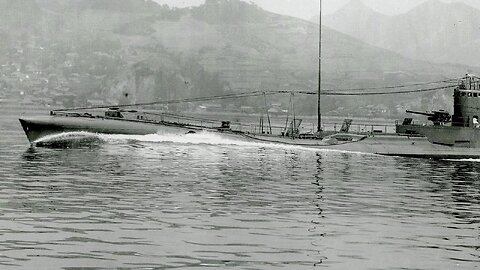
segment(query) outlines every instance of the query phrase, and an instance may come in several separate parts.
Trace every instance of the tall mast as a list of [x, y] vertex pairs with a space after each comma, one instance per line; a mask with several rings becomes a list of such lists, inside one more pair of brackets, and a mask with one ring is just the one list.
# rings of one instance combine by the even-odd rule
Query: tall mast
[[321, 122], [321, 76], [322, 69], [321, 64], [322, 59], [321, 55], [322, 49], [322, 0], [318, 0], [320, 1], [319, 7], [320, 9], [319, 22], [319, 51], [318, 56], [319, 60], [318, 73], [318, 94], [317, 115], [318, 119], [317, 128], [317, 132], [321, 132], [322, 131]]

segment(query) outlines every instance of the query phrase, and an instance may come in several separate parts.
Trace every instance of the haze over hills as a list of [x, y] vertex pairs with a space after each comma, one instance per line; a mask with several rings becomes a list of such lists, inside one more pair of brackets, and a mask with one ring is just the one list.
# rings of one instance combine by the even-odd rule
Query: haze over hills
[[404, 14], [393, 16], [387, 16], [374, 11], [360, 1], [352, 0], [349, 4], [335, 13], [324, 17], [323, 23], [328, 26], [372, 45], [387, 49], [401, 54], [406, 57], [440, 63], [454, 63], [475, 66], [480, 66], [480, 53], [478, 49], [480, 45], [480, 10], [470, 6], [462, 2], [446, 3], [436, 0], [430, 0], [425, 2]]
[[[270, 12], [291, 16], [307, 20], [309, 20], [318, 14], [319, 4], [320, 0], [241, 0], [245, 2], [253, 3]], [[374, 10], [387, 15], [394, 15], [403, 14], [418, 5], [429, 0], [356, 0], [363, 2]], [[179, 8], [202, 5], [206, 0], [153, 0], [161, 5], [166, 4], [172, 7], [179, 7]], [[335, 12], [351, 1], [352, 0], [322, 0], [323, 15], [331, 14]], [[462, 2], [474, 7], [480, 9], [480, 1], [476, 0], [440, 0], [447, 3], [458, 2]]]
[[[0, 45], [0, 59], [1, 67], [0, 87], [4, 95], [17, 96], [59, 106], [123, 102], [122, 98], [128, 93], [129, 102], [141, 102], [155, 100], [214, 95], [239, 91], [290, 89], [317, 89], [318, 25], [302, 20], [267, 12], [255, 5], [235, 0], [210, 0], [198, 7], [179, 9], [158, 5], [152, 1], [136, 0], [22, 0], [16, 1], [0, 0], [0, 35], [3, 41]], [[384, 49], [368, 45], [331, 29], [323, 28], [323, 81], [326, 88], [345, 88], [390, 85], [456, 77], [464, 73], [468, 66], [442, 66], [408, 59]], [[414, 100], [406, 96], [400, 98], [356, 99], [325, 98], [324, 112], [342, 107], [354, 110], [358, 107], [373, 103], [391, 107], [402, 102], [416, 106], [422, 103], [416, 96]], [[303, 113], [315, 112], [315, 100], [310, 97], [298, 97]], [[236, 105], [256, 106], [259, 100], [244, 100]]]

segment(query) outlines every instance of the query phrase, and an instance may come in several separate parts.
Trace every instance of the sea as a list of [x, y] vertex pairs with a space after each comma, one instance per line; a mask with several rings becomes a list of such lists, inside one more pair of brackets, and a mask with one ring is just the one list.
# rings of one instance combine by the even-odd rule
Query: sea
[[2, 107], [0, 119], [0, 269], [347, 269], [480, 269], [480, 160], [436, 160], [389, 157], [366, 154], [314, 150], [309, 148], [237, 141], [209, 133], [190, 134], [178, 137], [166, 135], [131, 136], [119, 135], [90, 135], [96, 138], [88, 143], [66, 147], [31, 147], [18, 122], [18, 116], [38, 113], [19, 108], [15, 109]]

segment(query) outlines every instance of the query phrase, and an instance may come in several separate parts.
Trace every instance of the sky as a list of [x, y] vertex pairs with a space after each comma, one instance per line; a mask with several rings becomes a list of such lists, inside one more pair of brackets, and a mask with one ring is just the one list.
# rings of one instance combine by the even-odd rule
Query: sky
[[[247, 2], [253, 2], [264, 9], [276, 13], [288, 15], [308, 20], [318, 14], [319, 6], [319, 0], [243, 0]], [[330, 14], [334, 12], [351, 1], [362, 1], [376, 11], [389, 15], [394, 15], [404, 13], [416, 6], [428, 0], [323, 0], [323, 14]], [[159, 3], [179, 7], [183, 7], [202, 4], [205, 0], [153, 0]], [[480, 0], [441, 0], [444, 2], [463, 2], [480, 8]]]

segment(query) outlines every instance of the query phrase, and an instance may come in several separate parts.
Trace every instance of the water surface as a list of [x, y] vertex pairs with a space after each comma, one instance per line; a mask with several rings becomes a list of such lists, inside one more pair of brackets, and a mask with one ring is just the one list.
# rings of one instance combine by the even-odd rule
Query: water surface
[[20, 112], [4, 112], [0, 122], [0, 269], [168, 269], [172, 268], [191, 269], [217, 268], [258, 269], [478, 269], [480, 265], [480, 163], [475, 161], [437, 161], [320, 151], [303, 148], [240, 142], [225, 139], [213, 134], [192, 134], [181, 138], [163, 135], [135, 136], [101, 136], [87, 145], [71, 148], [30, 148], [16, 118]]

